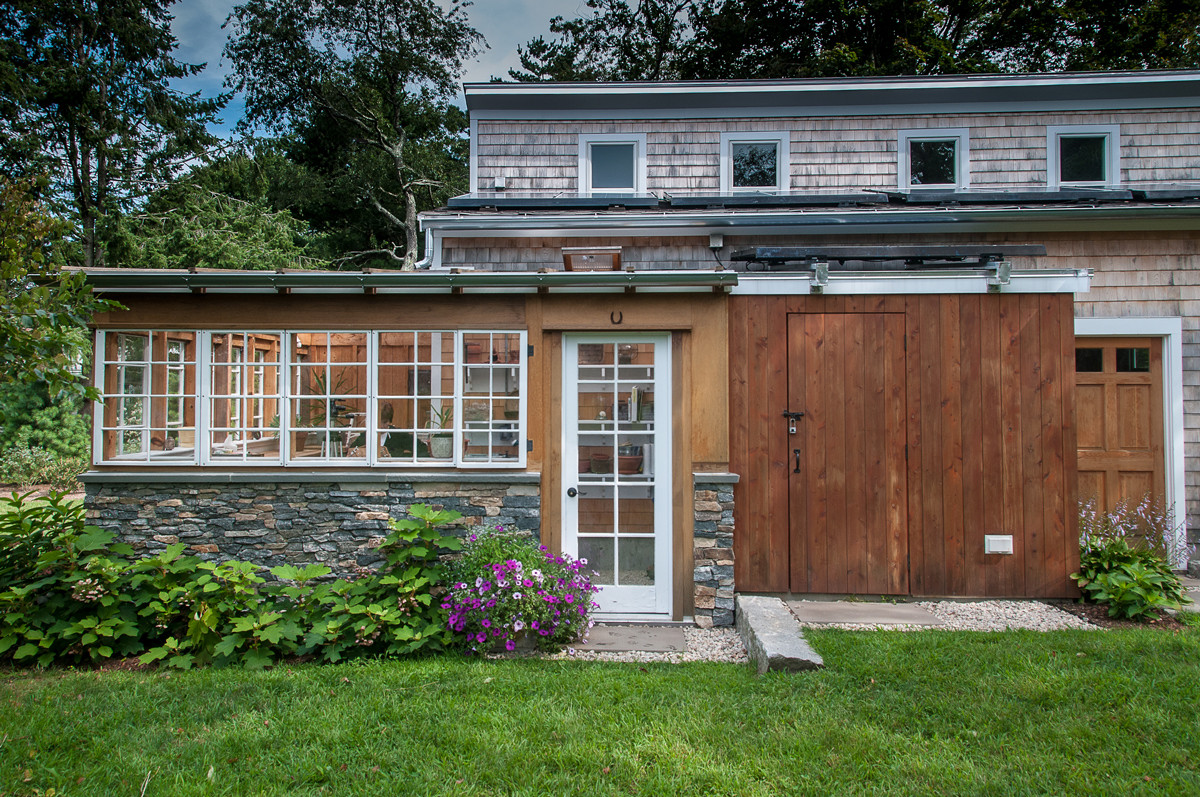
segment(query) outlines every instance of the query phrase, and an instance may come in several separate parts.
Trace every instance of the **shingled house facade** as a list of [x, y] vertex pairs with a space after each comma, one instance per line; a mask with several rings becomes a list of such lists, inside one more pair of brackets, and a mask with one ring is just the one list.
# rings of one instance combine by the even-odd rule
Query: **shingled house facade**
[[1186, 353], [1197, 344], [1192, 294], [1200, 193], [1195, 187], [1200, 74], [1174, 73], [690, 83], [468, 85], [471, 192], [424, 216], [428, 255], [416, 273], [92, 272], [93, 284], [129, 308], [97, 317], [96, 373], [106, 400], [97, 408], [94, 470], [87, 476], [90, 514], [148, 549], [179, 539], [204, 555], [236, 554], [263, 562], [316, 557], [340, 566], [366, 562], [387, 518], [422, 500], [536, 531], [546, 545], [588, 558], [606, 586], [601, 599], [608, 615], [731, 623], [734, 592], [1053, 597], [1074, 595], [1078, 501], [1162, 496], [1182, 518], [1197, 512], [1195, 416], [1184, 405], [1197, 380]]

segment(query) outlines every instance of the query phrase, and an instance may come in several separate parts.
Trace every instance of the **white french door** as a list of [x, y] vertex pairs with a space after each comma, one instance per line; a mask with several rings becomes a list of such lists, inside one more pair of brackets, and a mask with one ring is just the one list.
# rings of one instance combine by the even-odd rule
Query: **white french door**
[[577, 335], [564, 335], [563, 402], [563, 545], [566, 553], [588, 560], [589, 568], [600, 574], [593, 579], [602, 588], [596, 599], [602, 613], [613, 615], [669, 615], [671, 611], [671, 402], [670, 335]]

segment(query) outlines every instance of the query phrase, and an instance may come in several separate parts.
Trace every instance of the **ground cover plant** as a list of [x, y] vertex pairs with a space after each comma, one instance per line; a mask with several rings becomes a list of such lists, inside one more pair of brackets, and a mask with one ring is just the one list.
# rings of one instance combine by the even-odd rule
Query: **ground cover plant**
[[1172, 568], [1183, 552], [1179, 547], [1176, 525], [1171, 514], [1146, 497], [1136, 504], [1123, 502], [1110, 512], [1101, 511], [1094, 501], [1083, 504], [1080, 510], [1080, 570], [1073, 575], [1088, 601], [1107, 605], [1110, 617], [1137, 620], [1156, 618], [1164, 609], [1175, 608], [1188, 601], [1184, 588]]
[[578, 560], [565, 554], [554, 554], [536, 543], [529, 532], [495, 526], [476, 529], [464, 541], [462, 554], [450, 566], [447, 578], [448, 592], [441, 607], [449, 612], [447, 624], [460, 648], [473, 654], [498, 649], [513, 651], [521, 639], [529, 640], [538, 650], [553, 651], [578, 640], [586, 640], [588, 630], [593, 626], [590, 615], [598, 606], [592, 598], [600, 589], [592, 584], [586, 559]]
[[450, 656], [283, 667], [264, 672], [213, 668], [183, 672], [16, 671], [0, 674], [0, 794], [136, 795], [148, 778], [144, 795], [286, 794], [623, 795], [940, 794], [1200, 794], [1200, 727], [1195, 718], [1196, 683], [1200, 681], [1200, 630], [1172, 634], [1142, 630], [978, 633], [933, 631], [908, 633], [812, 631], [809, 638], [829, 666], [819, 673], [753, 675], [749, 666], [726, 664], [622, 664], [553, 659], [496, 660]]
[[450, 638], [438, 597], [442, 580], [440, 555], [459, 546], [458, 540], [441, 532], [460, 515], [419, 505], [411, 506], [409, 519], [393, 520], [377, 551], [384, 563], [356, 578], [329, 580], [330, 568], [320, 565], [274, 567], [269, 582], [253, 564], [235, 561], [211, 562], [183, 555], [184, 546], [178, 543], [151, 557], [135, 558], [129, 546], [113, 542], [113, 533], [85, 525], [82, 506], [56, 493], [43, 502], [27, 502], [24, 495], [0, 500], [0, 660], [20, 665], [99, 664], [113, 657], [139, 656], [142, 663], [158, 662], [182, 670], [198, 664], [235, 665], [259, 669], [286, 658], [312, 656], [332, 663], [351, 656], [408, 654], [441, 649]]

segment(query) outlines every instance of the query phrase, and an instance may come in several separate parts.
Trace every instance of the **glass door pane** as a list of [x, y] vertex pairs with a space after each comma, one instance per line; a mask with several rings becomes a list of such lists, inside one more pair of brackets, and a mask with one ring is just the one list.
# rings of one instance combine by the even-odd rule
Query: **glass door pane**
[[669, 452], [668, 425], [656, 420], [656, 395], [664, 390], [666, 336], [655, 339], [616, 338], [605, 340], [581, 338], [566, 347], [565, 388], [568, 392], [564, 416], [569, 438], [563, 470], [565, 484], [577, 487], [577, 496], [567, 498], [564, 541], [570, 553], [586, 558], [603, 590], [597, 598], [602, 611], [625, 613], [657, 613], [669, 610], [669, 478], [664, 478], [661, 466], [669, 462], [669, 457], [656, 457], [657, 451]]

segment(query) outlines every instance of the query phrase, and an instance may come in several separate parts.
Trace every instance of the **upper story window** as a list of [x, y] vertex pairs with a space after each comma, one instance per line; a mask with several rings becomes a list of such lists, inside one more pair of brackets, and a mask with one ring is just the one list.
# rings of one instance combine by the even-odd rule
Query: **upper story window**
[[904, 190], [934, 189], [947, 190], [964, 190], [969, 184], [968, 154], [969, 150], [969, 131], [965, 128], [936, 128], [934, 129], [906, 130], [900, 131], [898, 145], [898, 163], [899, 189]]
[[104, 395], [96, 410], [95, 462], [100, 463], [144, 463], [170, 465], [307, 465], [521, 467], [525, 461], [526, 332], [520, 331], [466, 330], [418, 331], [213, 331], [101, 331], [97, 350]]
[[1098, 187], [1119, 185], [1120, 179], [1120, 134], [1118, 125], [1074, 125], [1070, 126], [1052, 126], [1047, 128], [1048, 185], [1053, 188], [1061, 186], [1087, 186]]
[[645, 180], [646, 168], [645, 158], [646, 138], [644, 134], [582, 134], [579, 139], [579, 159], [580, 193], [586, 196], [612, 194], [644, 194], [646, 190]]
[[782, 192], [788, 189], [790, 156], [789, 145], [789, 135], [785, 133], [738, 133], [721, 133], [721, 159], [720, 192], [726, 194], [741, 192]]

